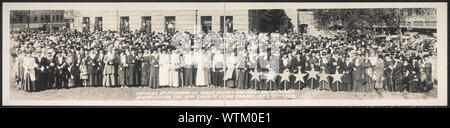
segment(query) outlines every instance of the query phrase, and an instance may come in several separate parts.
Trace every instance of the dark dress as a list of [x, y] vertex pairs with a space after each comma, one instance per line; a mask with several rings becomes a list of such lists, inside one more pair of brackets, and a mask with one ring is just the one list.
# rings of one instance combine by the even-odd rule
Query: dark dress
[[240, 58], [240, 60], [238, 62], [238, 74], [237, 85], [239, 89], [245, 89], [249, 88], [249, 78], [250, 78], [249, 76], [248, 67], [247, 63], [246, 58]]
[[352, 76], [353, 78], [353, 72], [354, 64], [351, 62], [345, 61], [344, 63], [343, 61], [343, 66], [341, 66], [343, 73], [344, 73], [341, 79], [342, 79], [342, 82], [343, 90], [348, 91], [352, 91], [353, 80]]
[[135, 80], [136, 76], [136, 59], [134, 55], [127, 55], [126, 58], [126, 62], [128, 65], [128, 70], [126, 72], [126, 85], [131, 86], [136, 85], [136, 78]]
[[[361, 60], [360, 58], [359, 61], [359, 66], [356, 66], [356, 63], [353, 70], [352, 77], [353, 78], [352, 81], [353, 81], [352, 86], [353, 91], [360, 92], [362, 92], [364, 90], [363, 83], [363, 77], [365, 68], [363, 62], [362, 58]], [[358, 63], [358, 62], [354, 62], [357, 63]], [[356, 59], [355, 61], [357, 61]]]
[[151, 63], [150, 64], [150, 74], [149, 87], [154, 88], [158, 88], [159, 86], [159, 62], [157, 56], [151, 55], [150, 58]]
[[403, 71], [403, 65], [400, 63], [396, 63], [398, 64], [394, 64], [393, 75], [393, 84], [394, 86], [393, 91], [398, 92], [404, 91], [403, 90], [403, 74], [402, 69]]
[[87, 64], [88, 81], [88, 86], [89, 86], [93, 87], [98, 85], [100, 84], [98, 78], [98, 68], [97, 55], [94, 55], [96, 56], [92, 58], [92, 57], [88, 55], [89, 56], [85, 56], [87, 57], [87, 61], [88, 65]]
[[[127, 67], [126, 65], [126, 60], [127, 59], [123, 59], [124, 55], [122, 55], [116, 60], [119, 62], [118, 75], [118, 83], [121, 87], [122, 86], [126, 85], [126, 73], [128, 65]], [[126, 58], [126, 56], [124, 57]]]
[[68, 88], [68, 79], [70, 76], [68, 72], [68, 68], [64, 58], [60, 58], [56, 57], [54, 62], [56, 66], [56, 70], [57, 68], [55, 75], [56, 73], [56, 83], [57, 87], [55, 88]]
[[[36, 76], [36, 80], [34, 84], [34, 90], [40, 91], [38, 90], [44, 90], [49, 88], [53, 86], [53, 82], [54, 76], [53, 76], [50, 74], [48, 69], [50, 64], [50, 61], [44, 57], [43, 56], [40, 60], [37, 58], [35, 58], [35, 62], [37, 65], [35, 74]], [[40, 69], [42, 68], [43, 70]]]
[[150, 56], [144, 56], [142, 60], [141, 78], [141, 84], [144, 85], [149, 85], [150, 73]]

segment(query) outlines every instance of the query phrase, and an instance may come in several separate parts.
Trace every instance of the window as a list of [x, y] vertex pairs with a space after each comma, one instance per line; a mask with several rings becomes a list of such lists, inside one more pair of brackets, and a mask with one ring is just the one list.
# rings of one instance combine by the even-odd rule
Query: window
[[229, 33], [233, 32], [233, 16], [225, 16], [225, 20], [223, 15], [222, 17], [221, 15], [220, 20], [220, 28], [222, 29], [219, 29], [223, 32]]
[[34, 21], [36, 22], [38, 20], [37, 16], [34, 16]]
[[175, 20], [175, 16], [166, 16], [165, 19], [165, 32], [171, 34], [175, 33], [176, 28], [175, 25], [176, 25], [175, 22], [176, 18]]
[[211, 32], [212, 28], [212, 16], [201, 16], [201, 27], [203, 32], [207, 33]]
[[95, 20], [94, 31], [102, 31], [103, 24], [102, 21], [102, 17], [96, 17]]
[[144, 32], [149, 32], [147, 33], [151, 32], [151, 16], [142, 16], [141, 25], [141, 31]]
[[90, 21], [89, 17], [83, 17], [82, 20], [83, 18], [82, 24], [83, 32], [87, 32], [91, 29], [89, 29], [90, 25]]
[[125, 17], [120, 17], [120, 31], [122, 32], [123, 31], [128, 32], [126, 31], [130, 31], [129, 24], [129, 17], [127, 16], [123, 16]]

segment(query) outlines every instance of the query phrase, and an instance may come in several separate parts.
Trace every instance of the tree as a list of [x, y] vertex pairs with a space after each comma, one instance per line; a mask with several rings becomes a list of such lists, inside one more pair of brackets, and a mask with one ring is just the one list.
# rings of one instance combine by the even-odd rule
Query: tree
[[366, 35], [374, 35], [374, 31], [373, 31], [375, 27], [383, 27], [396, 28], [399, 36], [401, 36], [401, 25], [404, 20], [408, 17], [416, 15], [436, 15], [436, 8], [374, 8], [372, 9], [318, 9], [312, 10], [314, 13], [314, 18], [317, 25], [319, 29], [329, 30], [333, 30], [342, 29], [348, 33], [347, 37], [352, 39], [354, 37], [360, 36], [361, 34]]

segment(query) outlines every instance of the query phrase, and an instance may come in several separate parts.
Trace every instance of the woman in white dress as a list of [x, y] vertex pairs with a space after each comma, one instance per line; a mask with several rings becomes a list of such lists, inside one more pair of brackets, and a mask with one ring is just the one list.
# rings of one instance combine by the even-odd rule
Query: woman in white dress
[[159, 57], [160, 63], [159, 78], [159, 85], [162, 86], [168, 86], [170, 82], [169, 83], [170, 79], [169, 69], [170, 65], [170, 55], [166, 53], [166, 50], [162, 50], [162, 52]]
[[205, 86], [207, 85], [205, 77], [205, 64], [206, 64], [204, 60], [205, 60], [203, 51], [201, 50], [196, 49], [194, 54], [195, 62], [194, 62], [197, 66], [196, 68], [197, 70], [195, 82], [195, 86]]
[[170, 58], [170, 69], [169, 73], [170, 77], [169, 86], [172, 87], [179, 87], [179, 77], [178, 70], [182, 67], [179, 67], [180, 62], [179, 58], [180, 54], [175, 51], [173, 52], [169, 52]]

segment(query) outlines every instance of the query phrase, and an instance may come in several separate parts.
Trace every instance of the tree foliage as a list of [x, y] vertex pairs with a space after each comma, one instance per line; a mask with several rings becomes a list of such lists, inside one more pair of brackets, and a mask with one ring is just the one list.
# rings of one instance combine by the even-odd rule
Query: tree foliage
[[319, 29], [330, 30], [335, 30], [342, 29], [348, 33], [348, 37], [352, 37], [357, 36], [361, 33], [368, 32], [372, 32], [374, 27], [388, 27], [400, 29], [400, 23], [408, 17], [418, 15], [436, 15], [436, 8], [372, 8], [370, 9], [319, 9], [313, 10], [314, 14], [314, 18], [317, 25]]

